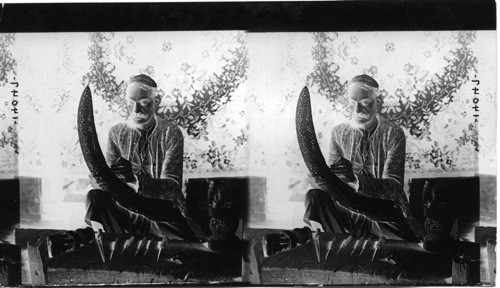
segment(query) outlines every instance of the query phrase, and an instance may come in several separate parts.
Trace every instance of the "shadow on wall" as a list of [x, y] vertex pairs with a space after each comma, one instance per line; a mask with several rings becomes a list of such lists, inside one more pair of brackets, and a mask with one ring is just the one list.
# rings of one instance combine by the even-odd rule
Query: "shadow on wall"
[[20, 217], [22, 221], [37, 221], [41, 220], [42, 206], [42, 179], [33, 177], [19, 177], [20, 185]]
[[21, 251], [20, 247], [15, 245], [14, 229], [18, 227], [20, 222], [19, 203], [19, 179], [6, 179], [4, 180], [0, 180], [0, 286], [16, 286], [21, 285]]
[[11, 241], [11, 237], [15, 227], [20, 223], [20, 215], [19, 210], [20, 206], [19, 197], [19, 179], [9, 179], [7, 180], [0, 180], [0, 209], [1, 213], [0, 222], [0, 243], [2, 242], [9, 243], [13, 244], [14, 241]]
[[[443, 192], [451, 203], [453, 213], [458, 225], [458, 236], [473, 241], [474, 227], [481, 226], [496, 226], [496, 215], [497, 211], [496, 202], [496, 176], [492, 175], [481, 175], [470, 177], [461, 177], [431, 178], [440, 182], [443, 188]], [[286, 186], [292, 195], [279, 203], [270, 203], [273, 201], [268, 197], [273, 195], [273, 191], [269, 190], [262, 194], [264, 198], [263, 205], [264, 212], [262, 217], [258, 219], [252, 219], [250, 226], [254, 227], [277, 228], [277, 229], [302, 227], [305, 223], [301, 220], [304, 212], [304, 200], [305, 194], [310, 187], [308, 182], [295, 177], [289, 181], [290, 185]], [[423, 215], [423, 189], [426, 178], [415, 178], [410, 180], [409, 199], [412, 213], [422, 224], [425, 219]], [[270, 188], [276, 189], [281, 186], [275, 185]], [[275, 210], [267, 208], [271, 205]], [[268, 183], [270, 179], [266, 179]]]
[[[449, 205], [451, 215], [457, 222], [457, 227], [456, 236], [461, 239], [474, 241], [474, 228], [478, 226], [496, 226], [496, 176], [484, 175], [472, 177], [462, 177], [432, 178], [437, 183], [438, 187], [434, 194], [427, 197], [439, 198], [445, 205]], [[410, 180], [410, 208], [412, 213], [416, 219], [423, 223], [425, 219], [423, 210], [424, 202], [424, 187], [426, 180], [431, 178], [415, 178]]]
[[[72, 179], [62, 183], [60, 189], [63, 194], [58, 203], [42, 203], [42, 179], [23, 177], [18, 180], [5, 180], [1, 182], [2, 198], [0, 209], [5, 212], [6, 217], [0, 219], [3, 236], [14, 225], [18, 224], [20, 217], [25, 222], [41, 222], [43, 214], [46, 219], [48, 214], [62, 213], [67, 210], [72, 214], [67, 217], [73, 219], [74, 225], [79, 226], [83, 225], [83, 218], [85, 197], [88, 187], [88, 178]], [[496, 176], [486, 175], [472, 177], [461, 177], [433, 178], [440, 182], [445, 190], [444, 192], [452, 203], [454, 216], [458, 221], [459, 236], [470, 235], [474, 226], [496, 226]], [[292, 196], [284, 203], [278, 204], [284, 209], [294, 211], [292, 220], [273, 222], [276, 217], [268, 212], [270, 203], [267, 179], [263, 177], [250, 177], [248, 199], [248, 219], [250, 225], [255, 224], [267, 226], [266, 223], [277, 228], [295, 228], [288, 225], [297, 226], [304, 225], [301, 218], [303, 211], [303, 200], [306, 191], [305, 183], [293, 183], [288, 188], [293, 190]], [[423, 205], [422, 194], [425, 178], [416, 178], [410, 180], [409, 198], [412, 212], [418, 220], [423, 221]], [[196, 201], [201, 203], [207, 199], [203, 196]], [[21, 195], [17, 192], [20, 184], [22, 188]], [[192, 200], [194, 195], [190, 195], [188, 201]], [[42, 213], [42, 204], [46, 213]], [[79, 211], [80, 215], [76, 215], [75, 211]]]

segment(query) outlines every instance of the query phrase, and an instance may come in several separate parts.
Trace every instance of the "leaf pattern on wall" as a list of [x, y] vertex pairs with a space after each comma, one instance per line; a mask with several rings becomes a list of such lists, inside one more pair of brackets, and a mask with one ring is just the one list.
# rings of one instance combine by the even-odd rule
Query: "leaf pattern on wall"
[[6, 131], [2, 131], [0, 137], [0, 148], [4, 148], [8, 146], [12, 147], [14, 150], [15, 154], [19, 154], [18, 138], [17, 127], [16, 127], [12, 124], [7, 127]]
[[435, 140], [431, 150], [426, 152], [423, 156], [431, 163], [437, 168], [441, 169], [444, 171], [453, 171], [456, 166], [454, 163], [454, 151], [450, 151], [448, 148], [448, 145], [441, 145]]
[[[214, 114], [230, 101], [233, 93], [246, 79], [248, 66], [246, 37], [244, 32], [238, 32], [236, 38], [238, 45], [228, 51], [223, 57], [225, 63], [221, 72], [212, 74], [205, 82], [202, 88], [197, 90], [193, 89], [194, 77], [192, 74], [191, 83], [183, 83], [190, 87], [181, 87], [185, 90], [192, 89], [194, 92], [188, 101], [175, 93], [179, 90], [173, 89], [173, 95], [168, 95], [176, 100], [167, 107], [158, 105], [156, 111], [159, 116], [176, 124], [186, 129], [187, 134], [198, 140], [207, 126], [207, 117]], [[83, 83], [91, 83], [95, 94], [106, 100], [113, 112], [118, 112], [124, 117], [128, 116], [126, 105], [123, 95], [125, 84], [122, 80], [119, 84], [113, 73], [115, 65], [109, 61], [109, 53], [112, 53], [109, 42], [113, 37], [113, 33], [104, 33], [98, 32], [89, 34], [91, 44], [88, 50], [88, 56], [92, 63], [90, 70], [83, 78]], [[160, 88], [157, 97], [158, 103], [162, 103], [161, 99], [167, 96], [165, 92]], [[155, 74], [150, 68], [142, 71], [146, 74]]]
[[[328, 139], [330, 125], [345, 120], [345, 90], [350, 71], [363, 71], [381, 81], [385, 100], [380, 110], [391, 118], [411, 110], [411, 106], [420, 101], [423, 107], [436, 113], [414, 122], [422, 126], [412, 132], [406, 127], [407, 140], [406, 175], [436, 174], [452, 171], [458, 173], [477, 173], [477, 159], [487, 159], [492, 167], [495, 163], [486, 153], [494, 144], [481, 127], [493, 125], [487, 109], [496, 109], [496, 87], [493, 74], [495, 62], [491, 52], [495, 47], [488, 42], [495, 37], [485, 31], [469, 32], [409, 32], [404, 35], [389, 33], [377, 37], [370, 33], [297, 33], [293, 35], [267, 35], [266, 41], [250, 38], [253, 55], [282, 55], [283, 61], [267, 64], [278, 65], [275, 69], [253, 70], [262, 80], [244, 98], [243, 83], [248, 76], [247, 43], [242, 34], [232, 31], [227, 33], [205, 32], [188, 36], [197, 39], [204, 37], [203, 45], [186, 45], [183, 38], [166, 32], [152, 45], [148, 46], [148, 56], [142, 55], [142, 33], [76, 33], [69, 38], [65, 35], [53, 35], [45, 45], [36, 45], [41, 40], [24, 34], [1, 35], [2, 39], [12, 39], [1, 43], [2, 55], [23, 56], [11, 61], [5, 60], [8, 80], [15, 71], [19, 80], [38, 79], [39, 70], [32, 67], [45, 67], [49, 77], [57, 77], [58, 81], [45, 83], [47, 94], [54, 95], [48, 102], [36, 93], [40, 90], [39, 81], [22, 81], [24, 111], [37, 115], [31, 119], [26, 117], [19, 133], [24, 136], [19, 151], [41, 151], [41, 156], [48, 152], [37, 138], [36, 127], [28, 121], [40, 121], [47, 112], [58, 118], [60, 137], [57, 143], [61, 166], [66, 171], [85, 174], [86, 170], [74, 134], [75, 100], [81, 92], [81, 82], [89, 82], [96, 96], [96, 121], [104, 140], [108, 128], [127, 117], [123, 96], [122, 80], [126, 82], [131, 73], [145, 73], [153, 77], [164, 91], [159, 112], [170, 115], [177, 124], [181, 125], [185, 138], [185, 172], [195, 174], [275, 168], [287, 173], [303, 172], [305, 168], [294, 136], [276, 132], [287, 132], [290, 128], [285, 120], [293, 113], [298, 87], [302, 88], [305, 78], [317, 97], [315, 115], [318, 119], [318, 138]], [[469, 126], [474, 120], [469, 109], [472, 93], [459, 75], [474, 77], [475, 66], [481, 81], [481, 105], [483, 121], [479, 127]], [[13, 154], [10, 139], [14, 136], [8, 133], [10, 104], [5, 104], [5, 114], [0, 113], [1, 124], [0, 139], [6, 149], [0, 149], [8, 158]], [[52, 164], [35, 153], [24, 152], [28, 157], [19, 157], [24, 166], [42, 171]], [[452, 100], [439, 94], [424, 100], [426, 87], [431, 90], [442, 87], [459, 92]], [[47, 66], [45, 59], [31, 56], [45, 53], [42, 49], [61, 55], [66, 60], [52, 62]], [[281, 101], [269, 101], [268, 87], [273, 89], [273, 97], [280, 97]], [[266, 148], [272, 132], [272, 143], [280, 143], [280, 148]], [[249, 117], [239, 114], [242, 110], [267, 117]], [[387, 57], [389, 61], [372, 59], [372, 54]], [[249, 120], [255, 128], [249, 131], [244, 122]], [[454, 79], [456, 88], [444, 87]], [[222, 82], [231, 85], [219, 91]], [[424, 134], [419, 139], [416, 134], [419, 128]], [[233, 82], [229, 79], [232, 71], [237, 81]], [[442, 79], [439, 85], [431, 86], [437, 79]], [[441, 150], [431, 147], [437, 141]], [[414, 115], [427, 116], [417, 110]], [[367, 43], [371, 45], [369, 54], [366, 49]], [[175, 65], [168, 61], [175, 56]], [[30, 69], [16, 69], [15, 65]]]
[[[471, 71], [476, 71], [477, 59], [474, 55], [471, 46], [475, 39], [475, 31], [461, 31], [454, 34], [458, 47], [450, 52], [450, 56], [445, 59], [447, 63], [442, 74], [435, 74], [426, 84], [424, 89], [409, 89], [418, 92], [414, 95], [405, 95], [407, 89], [397, 89], [394, 95], [388, 95], [387, 91], [382, 88], [380, 92], [382, 96], [379, 112], [382, 116], [395, 122], [408, 129], [411, 135], [419, 139], [425, 136], [429, 127], [430, 115], [436, 115], [444, 107], [453, 101], [459, 88], [469, 80]], [[333, 103], [339, 103], [342, 105], [332, 105], [335, 110], [349, 116], [350, 112], [346, 110], [347, 102], [345, 95], [348, 81], [341, 81], [336, 74], [340, 66], [335, 62], [333, 49], [338, 33], [312, 33], [315, 45], [312, 49], [312, 54], [315, 62], [314, 71], [308, 76], [307, 85], [316, 87], [318, 92]], [[409, 63], [403, 68], [414, 83], [420, 80], [421, 76], [411, 72], [414, 66]], [[377, 68], [372, 66], [369, 70], [373, 72]], [[411, 99], [407, 101], [401, 99]]]
[[[10, 85], [9, 82], [13, 80], [16, 75], [17, 65], [17, 60], [13, 58], [12, 51], [12, 47], [15, 41], [15, 33], [0, 33], [0, 86]], [[17, 126], [10, 122], [6, 127], [2, 129], [0, 136], [0, 148], [11, 147], [13, 148], [15, 154], [19, 153], [18, 139]], [[0, 120], [9, 121], [13, 121], [5, 114], [0, 114]], [[4, 103], [8, 111], [12, 108], [10, 100]]]
[[89, 33], [90, 43], [88, 50], [88, 55], [91, 65], [90, 70], [87, 74], [83, 76], [82, 83], [85, 87], [89, 83], [93, 94], [101, 97], [107, 101], [111, 110], [120, 113], [123, 117], [127, 116], [125, 101], [122, 95], [126, 84], [122, 80], [119, 84], [113, 73], [116, 68], [114, 64], [110, 62], [109, 56], [112, 52], [109, 46], [109, 41], [114, 37], [114, 33], [92, 32]]
[[[123, 74], [125, 69], [148, 75], [159, 82], [156, 112], [159, 116], [176, 124], [183, 130], [185, 136], [184, 170], [188, 173], [231, 171], [245, 168], [241, 156], [247, 149], [247, 135], [243, 132], [238, 137], [236, 129], [213, 130], [213, 124], [223, 119], [217, 119], [220, 113], [229, 113], [228, 117], [237, 117], [231, 107], [228, 112], [226, 103], [233, 103], [233, 96], [242, 94], [234, 92], [246, 81], [248, 67], [246, 34], [242, 31], [233, 31], [225, 33], [203, 34], [212, 38], [214, 42], [211, 47], [201, 49], [195, 48], [186, 53], [193, 53], [195, 59], [197, 55], [205, 58], [212, 56], [210, 60], [215, 66], [210, 67], [215, 72], [207, 72], [205, 63], [198, 63], [190, 57], [184, 56], [183, 61], [178, 61], [178, 66], [171, 66], [169, 70], [162, 68], [161, 62], [145, 62], [145, 58], [138, 57], [133, 46], [135, 36], [141, 37], [141, 33], [88, 33], [89, 45], [87, 52], [87, 58], [90, 63], [88, 71], [82, 79], [84, 85], [89, 84], [95, 95], [107, 103], [106, 107], [97, 108], [99, 115], [115, 113], [124, 119], [128, 117], [124, 92], [128, 75]], [[149, 53], [166, 53], [178, 47], [174, 37], [172, 42], [164, 40], [159, 45], [152, 45]], [[70, 152], [73, 143], [67, 143], [65, 152]], [[169, 39], [169, 34], [165, 32], [164, 39]], [[106, 124], [97, 124], [105, 129]], [[75, 159], [77, 164], [72, 166], [77, 167], [79, 159]]]
[[[183, 101], [180, 95], [172, 95], [175, 101], [170, 108], [158, 107], [157, 113], [164, 118], [173, 122], [182, 127], [184, 127], [189, 135], [197, 139], [202, 135], [207, 126], [207, 116], [213, 115], [231, 100], [232, 94], [246, 79], [248, 66], [246, 38], [244, 32], [237, 33], [237, 41], [240, 45], [238, 47], [230, 49], [224, 57], [225, 63], [220, 74], [214, 74], [210, 76], [201, 89], [195, 90], [191, 101]], [[158, 96], [158, 100], [165, 96], [161, 90]], [[192, 78], [191, 87], [194, 81]]]
[[[312, 33], [315, 45], [312, 49], [312, 57], [315, 63], [313, 72], [308, 75], [307, 80], [308, 86], [316, 86], [320, 94], [328, 98], [332, 103], [337, 102], [341, 103], [343, 107], [347, 107], [347, 100], [344, 96], [347, 86], [348, 81], [341, 82], [339, 77], [335, 74], [339, 69], [339, 65], [333, 61], [334, 53], [331, 49], [331, 43], [335, 41], [338, 37], [338, 33], [315, 32], [317, 33]], [[342, 111], [336, 111], [347, 113], [346, 109], [342, 109]]]
[[479, 135], [478, 131], [477, 122], [472, 122], [474, 123], [469, 124], [467, 128], [462, 130], [463, 134], [463, 135], [458, 138], [455, 139], [458, 144], [458, 145], [457, 149], [465, 145], [470, 142], [474, 147], [475, 152], [479, 152]]
[[11, 47], [15, 41], [15, 33], [0, 33], [0, 85], [5, 85], [8, 81], [8, 75], [11, 74], [14, 76], [16, 75], [17, 61], [12, 56]]
[[[447, 64], [444, 68], [444, 72], [441, 76], [436, 74], [423, 90], [419, 90], [414, 96], [415, 102], [408, 101], [408, 105], [402, 105], [401, 101], [398, 105], [403, 106], [401, 110], [387, 110], [387, 113], [381, 113], [383, 116], [407, 128], [411, 134], [419, 138], [423, 137], [430, 123], [430, 115], [435, 115], [442, 110], [442, 108], [453, 101], [457, 92], [464, 83], [470, 79], [469, 75], [471, 71], [476, 71], [477, 59], [474, 55], [470, 44], [474, 42], [475, 38], [475, 32], [465, 31], [460, 31], [455, 34], [459, 47], [451, 52], [452, 56], [446, 59]], [[382, 98], [381, 106], [387, 105]], [[403, 93], [402, 97], [408, 98]]]

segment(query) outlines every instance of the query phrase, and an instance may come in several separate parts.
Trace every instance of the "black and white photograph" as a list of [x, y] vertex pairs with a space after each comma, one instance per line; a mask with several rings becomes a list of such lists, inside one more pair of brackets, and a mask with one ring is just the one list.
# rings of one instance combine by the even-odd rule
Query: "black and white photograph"
[[13, 177], [5, 178], [0, 179], [0, 209], [1, 213], [0, 222], [0, 286], [17, 286], [21, 285], [21, 249], [19, 245], [16, 245], [15, 236], [15, 230], [19, 228], [20, 221], [19, 198], [19, 180]]
[[[19, 149], [19, 175], [23, 177], [21, 184], [21, 229], [17, 232], [26, 242], [28, 267], [24, 267], [26, 284], [202, 283], [237, 282], [241, 276], [241, 259], [240, 242], [242, 227], [249, 178], [246, 172], [246, 162], [248, 153], [246, 113], [244, 105], [248, 65], [246, 35], [243, 31], [198, 31], [194, 32], [68, 33], [51, 33], [6, 35], [13, 43], [7, 47], [13, 60], [12, 72], [19, 84], [19, 109], [23, 115], [18, 125]], [[38, 75], [39, 68], [45, 70], [44, 76]]]
[[[489, 282], [491, 273], [485, 260], [490, 257], [486, 247], [496, 240], [496, 158], [494, 153], [496, 145], [496, 37], [494, 31], [377, 31], [371, 32], [256, 33], [248, 34], [250, 62], [248, 93], [251, 114], [250, 127], [250, 173], [266, 176], [265, 219], [249, 223], [249, 230], [269, 228], [263, 247], [252, 247], [259, 266], [260, 277], [255, 284], [273, 285], [288, 284], [328, 284], [356, 285], [375, 284], [430, 285]], [[260, 239], [252, 244], [260, 246]]]
[[[495, 11], [480, 19], [488, 0], [444, 10], [445, 2], [415, 4], [394, 2], [323, 1], [319, 2], [207, 2], [21, 5], [1, 6], [5, 25], [0, 31], [0, 163], [0, 285], [235, 285], [242, 286], [295, 285], [403, 285], [407, 286], [496, 285], [497, 168], [497, 41]], [[16, 24], [11, 15], [33, 15], [34, 7], [43, 8], [39, 17]], [[80, 15], [49, 19], [49, 15]], [[101, 19], [111, 11], [117, 18]], [[357, 18], [366, 17], [369, 24], [361, 24]], [[470, 18], [464, 17], [466, 9], [473, 11]], [[137, 14], [127, 14], [137, 7]]]

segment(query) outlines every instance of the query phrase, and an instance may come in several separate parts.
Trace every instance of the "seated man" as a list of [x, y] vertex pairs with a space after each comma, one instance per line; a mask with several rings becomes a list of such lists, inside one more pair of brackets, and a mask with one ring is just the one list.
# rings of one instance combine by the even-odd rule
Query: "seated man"
[[[315, 230], [340, 233], [348, 233], [357, 236], [373, 236], [399, 240], [415, 240], [415, 235], [411, 229], [405, 217], [413, 219], [409, 213], [409, 204], [403, 189], [405, 162], [405, 135], [401, 128], [378, 115], [377, 109], [378, 83], [372, 78], [366, 75], [358, 75], [351, 80], [348, 87], [348, 96], [352, 113], [352, 121], [334, 127], [331, 136], [329, 159], [330, 170], [358, 193], [367, 197], [393, 201], [395, 206], [403, 213], [394, 214], [392, 221], [376, 222], [357, 212], [347, 209], [334, 200], [324, 191], [317, 189], [312, 189], [307, 192], [305, 201], [306, 211], [303, 219]], [[318, 188], [317, 183], [310, 177], [313, 188]]]
[[185, 199], [182, 193], [183, 149], [184, 144], [182, 132], [177, 126], [160, 118], [155, 114], [157, 89], [157, 85], [154, 80], [143, 74], [130, 78], [126, 91], [127, 108], [130, 114], [128, 121], [114, 126], [110, 129], [105, 159], [113, 172], [141, 195], [151, 198], [168, 200], [165, 213], [172, 216], [169, 222], [158, 222], [150, 220], [138, 211], [134, 212], [122, 206], [103, 190], [106, 182], [96, 177], [91, 177], [91, 184], [94, 189], [88, 193], [86, 202], [87, 212], [84, 220], [96, 230], [101, 229], [106, 232], [152, 235], [161, 238], [167, 237], [171, 239], [190, 240], [196, 239], [186, 220]]

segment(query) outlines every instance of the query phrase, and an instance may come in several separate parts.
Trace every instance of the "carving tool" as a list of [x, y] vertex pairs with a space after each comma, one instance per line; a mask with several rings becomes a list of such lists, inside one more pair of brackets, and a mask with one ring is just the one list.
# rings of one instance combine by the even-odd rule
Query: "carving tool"
[[372, 254], [371, 262], [373, 262], [375, 256], [378, 249], [378, 244], [380, 240], [379, 240], [375, 242], [373, 247], [374, 249], [373, 256]]
[[192, 272], [190, 271], [188, 271], [188, 274], [187, 272], [184, 278], [183, 277], [183, 282], [187, 282], [192, 275]]
[[104, 253], [104, 248], [102, 240], [102, 229], [98, 229], [98, 231], [93, 235], [95, 235], [95, 239], [96, 245], [98, 249], [100, 255], [103, 263], [106, 263], [106, 261]]
[[319, 239], [319, 235], [320, 231], [318, 228], [316, 232], [312, 234], [312, 240], [316, 255], [318, 263], [320, 263], [321, 262], [320, 255]]
[[340, 244], [335, 254], [335, 256], [338, 254], [344, 245], [347, 239], [344, 239]]
[[117, 243], [119, 238], [118, 237], [113, 241], [111, 241], [110, 246], [110, 250], [111, 250], [109, 259], [111, 262], [112, 258], [112, 257], [116, 247], [116, 243]]
[[404, 272], [404, 270], [400, 270], [402, 271], [397, 275], [396, 280], [397, 281], [401, 280], [400, 279], [400, 278]]
[[146, 243], [146, 246], [145, 251], [143, 255], [143, 256], [147, 256], [146, 255], [148, 252], [149, 251], [152, 240], [153, 239], [149, 239]]
[[159, 262], [159, 260], [162, 250], [162, 241], [157, 241], [157, 251], [158, 249], [157, 257], [156, 261]]
[[359, 254], [357, 255], [359, 256], [363, 255], [362, 254], [365, 250], [366, 246], [368, 242], [368, 239], [364, 239], [366, 240], [363, 242], [362, 248]]
[[334, 236], [333, 239], [330, 241], [329, 242], [327, 248], [327, 252], [325, 256], [325, 260], [327, 260], [328, 257], [331, 250], [332, 250], [333, 244], [336, 239]]
[[335, 255], [336, 255], [345, 247], [346, 247], [351, 240], [352, 239], [352, 235], [351, 234], [348, 238], [344, 239], [339, 247], [339, 248], [336, 253]]
[[[336, 254], [334, 255], [336, 255], [344, 248], [349, 244], [352, 239], [352, 235], [351, 234], [348, 238], [344, 239], [344, 240], [341, 244]], [[344, 267], [344, 264], [341, 260], [340, 262], [333, 270], [333, 272], [336, 272], [343, 267]]]
[[144, 243], [144, 238], [140, 240], [139, 240], [136, 250], [134, 254], [134, 256], [137, 256], [137, 254], [142, 247], [143, 241]]
[[356, 239], [356, 241], [351, 252], [349, 256], [350, 257], [352, 256], [354, 252], [357, 248], [359, 246], [360, 240], [359, 238], [357, 241]]
[[120, 255], [123, 254], [124, 251], [134, 242], [135, 238], [136, 237], [132, 236], [130, 238], [126, 240], [123, 246], [123, 248], [121, 252], [120, 251]]
[[163, 249], [168, 245], [169, 241], [169, 239], [164, 237], [162, 241], [158, 241], [157, 248], [158, 248], [157, 261], [158, 262]]
[[384, 241], [385, 243], [385, 239], [386, 238], [383, 237], [379, 238], [379, 240], [375, 242], [374, 246], [374, 250], [371, 261], [372, 263], [374, 259], [377, 252], [383, 243]]

